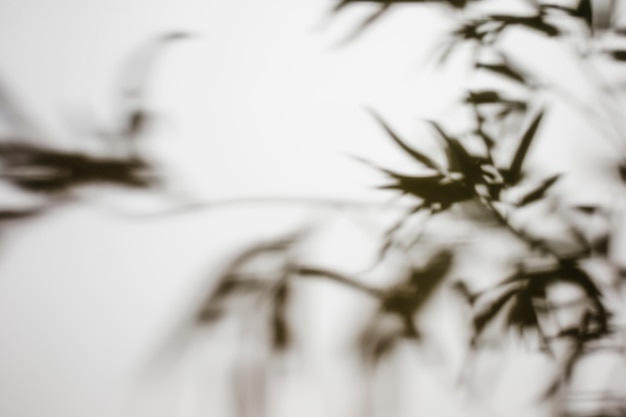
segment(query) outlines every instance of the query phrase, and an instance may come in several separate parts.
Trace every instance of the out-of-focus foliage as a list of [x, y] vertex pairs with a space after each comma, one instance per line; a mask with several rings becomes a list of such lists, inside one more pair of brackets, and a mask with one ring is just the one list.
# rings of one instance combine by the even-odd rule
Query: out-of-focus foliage
[[[475, 74], [485, 74], [525, 92], [513, 95], [499, 83], [467, 90], [458, 104], [472, 114], [473, 126], [465, 132], [452, 134], [446, 127], [455, 120], [426, 120], [446, 160], [442, 163], [438, 155], [420, 149], [418, 140], [406, 140], [374, 110], [369, 112], [387, 138], [413, 161], [417, 174], [401, 172], [373, 161], [362, 161], [383, 173], [389, 180], [378, 187], [417, 200], [412, 209], [388, 230], [382, 243], [380, 263], [404, 250], [407, 260], [415, 257], [414, 246], [393, 246], [394, 236], [418, 215], [445, 217], [453, 213], [467, 213], [467, 207], [480, 207], [481, 215], [467, 215], [465, 222], [481, 224], [487, 219], [525, 247], [516, 261], [509, 261], [513, 274], [505, 275], [489, 286], [474, 290], [475, 283], [446, 278], [454, 271], [452, 259], [465, 249], [452, 242], [388, 289], [370, 286], [357, 276], [348, 276], [322, 268], [299, 266], [295, 259], [279, 281], [308, 278], [330, 280], [377, 300], [378, 307], [358, 342], [367, 364], [381, 364], [401, 339], [424, 343], [418, 324], [424, 306], [439, 292], [449, 287], [459, 291], [471, 311], [469, 352], [478, 353], [495, 340], [506, 341], [510, 336], [538, 340], [537, 349], [562, 370], [538, 401], [554, 401], [561, 410], [572, 410], [572, 377], [581, 358], [622, 334], [623, 330], [615, 320], [623, 314], [605, 301], [623, 290], [618, 271], [609, 286], [585, 266], [599, 260], [611, 264], [610, 247], [615, 239], [608, 230], [601, 236], [591, 236], [581, 223], [572, 222], [567, 213], [574, 211], [584, 218], [594, 216], [601, 208], [593, 204], [568, 207], [559, 184], [568, 181], [568, 171], [545, 173], [527, 160], [535, 147], [548, 140], [551, 106], [545, 97], [555, 93], [575, 107], [586, 106], [560, 86], [554, 87], [520, 60], [514, 60], [502, 39], [515, 31], [541, 37], [549, 44], [559, 43], [575, 57], [574, 64], [591, 77], [599, 76], [587, 68], [599, 57], [607, 57], [618, 63], [624, 60], [623, 49], [598, 48], [606, 36], [621, 33], [610, 23], [617, 3], [586, 0], [554, 3], [533, 1], [519, 2], [523, 7], [508, 14], [487, 1], [337, 1], [334, 12], [339, 13], [356, 3], [377, 3], [379, 8], [357, 27], [349, 39], [356, 37], [397, 4], [420, 7], [425, 3], [439, 3], [450, 11], [455, 25], [440, 51], [437, 65], [442, 66], [467, 44], [475, 50], [469, 63]], [[213, 295], [264, 292], [257, 279], [249, 281], [226, 280]], [[603, 95], [608, 87], [593, 77], [589, 83]], [[606, 406], [600, 403], [589, 415], [609, 415]], [[615, 110], [614, 94], [609, 92], [608, 100], [599, 105]], [[523, 119], [521, 126], [512, 130], [510, 122], [514, 118]], [[614, 172], [620, 171], [624, 157], [617, 155]], [[283, 305], [285, 296], [270, 298], [276, 306]], [[285, 284], [281, 284], [270, 293], [280, 295]], [[419, 240], [421, 231], [414, 231], [413, 245]], [[273, 334], [288, 333], [281, 324]], [[267, 317], [268, 323], [276, 323], [276, 314]], [[595, 124], [594, 115], [588, 114], [590, 124]], [[598, 386], [596, 395], [608, 387]], [[588, 47], [580, 49], [581, 39]], [[272, 311], [285, 311], [281, 306]], [[618, 132], [623, 140], [626, 132]], [[563, 294], [571, 298], [563, 301]]]

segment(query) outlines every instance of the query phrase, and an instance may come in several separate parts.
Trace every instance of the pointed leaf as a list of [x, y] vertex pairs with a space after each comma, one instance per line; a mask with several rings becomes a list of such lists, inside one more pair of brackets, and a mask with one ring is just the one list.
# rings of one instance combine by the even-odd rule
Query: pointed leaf
[[478, 69], [484, 69], [500, 75], [510, 79], [517, 82], [525, 84], [527, 80], [520, 73], [512, 69], [509, 65], [503, 64], [489, 64], [477, 63], [475, 67]]
[[550, 37], [554, 37], [560, 35], [560, 30], [555, 26], [545, 21], [542, 15], [531, 16], [527, 17], [523, 16], [497, 15], [493, 15], [488, 18], [494, 21], [502, 22], [507, 25], [516, 25], [521, 26], [541, 32]]
[[501, 97], [498, 92], [494, 91], [481, 91], [479, 92], [470, 92], [465, 99], [465, 103], [475, 104], [480, 105], [478, 104], [483, 104], [502, 103], [503, 101]]
[[428, 167], [441, 172], [442, 170], [435, 161], [426, 155], [410, 147], [392, 130], [378, 114], [370, 110], [370, 112], [387, 133], [394, 141], [398, 145], [416, 160]]
[[29, 209], [19, 210], [15, 209], [15, 210], [8, 209], [0, 210], [0, 223], [6, 222], [10, 222], [18, 220], [32, 217], [41, 213], [45, 209], [41, 208], [35, 209]]
[[519, 202], [516, 205], [520, 207], [533, 203], [543, 198], [547, 190], [560, 178], [560, 174], [557, 174], [543, 181], [538, 187], [521, 198]]
[[522, 168], [526, 155], [535, 136], [544, 114], [542, 109], [529, 126], [522, 137], [509, 169], [505, 178], [511, 184], [516, 184], [521, 178]]
[[597, 212], [598, 208], [598, 206], [588, 205], [581, 205], [579, 206], [575, 206], [574, 209], [588, 215], [591, 215]]
[[278, 285], [270, 279], [264, 279], [262, 272], [255, 273], [250, 276], [242, 276], [242, 269], [251, 262], [260, 257], [279, 254], [285, 255], [292, 245], [299, 240], [301, 234], [297, 233], [284, 239], [256, 244], [241, 253], [230, 262], [221, 276], [215, 288], [201, 305], [196, 319], [200, 322], [211, 322], [220, 316], [223, 309], [222, 304], [227, 301], [232, 297], [248, 294], [260, 293]]
[[448, 169], [453, 172], [461, 172], [461, 161], [458, 160], [458, 155], [452, 152], [450, 148], [450, 143], [456, 140], [448, 135], [442, 128], [439, 124], [434, 121], [430, 120], [428, 122], [433, 126], [438, 133], [441, 139], [443, 139], [447, 146], [446, 149], [446, 153], [448, 165]]
[[520, 292], [520, 294], [516, 297], [507, 317], [507, 326], [512, 327], [516, 327], [520, 334], [527, 330], [538, 327], [538, 320], [529, 294], [525, 292]]
[[482, 170], [480, 166], [480, 160], [470, 155], [457, 139], [453, 139], [449, 141], [449, 149], [450, 153], [453, 157], [453, 159], [457, 161], [460, 172], [464, 174], [465, 179], [472, 184], [476, 184], [484, 182], [482, 176]]
[[351, 34], [346, 37], [341, 43], [342, 44], [348, 43], [356, 38], [372, 25], [372, 24], [387, 12], [391, 5], [391, 3], [384, 2], [380, 9], [371, 15], [357, 26], [357, 28], [353, 30]]
[[462, 182], [443, 182], [437, 177], [416, 177], [396, 176], [397, 182], [379, 188], [386, 189], [395, 189], [400, 191], [404, 194], [413, 195], [423, 199], [424, 206], [431, 207], [437, 203], [444, 209], [457, 202], [468, 200], [474, 197], [472, 189]]
[[474, 323], [475, 339], [480, 336], [488, 324], [494, 320], [502, 310], [504, 306], [508, 304], [511, 300], [521, 292], [520, 288], [517, 286], [507, 290], [482, 311], [474, 317]]
[[592, 9], [591, 0], [579, 0], [579, 4], [575, 12], [575, 16], [582, 18], [587, 24], [591, 29], [593, 26], [593, 22]]

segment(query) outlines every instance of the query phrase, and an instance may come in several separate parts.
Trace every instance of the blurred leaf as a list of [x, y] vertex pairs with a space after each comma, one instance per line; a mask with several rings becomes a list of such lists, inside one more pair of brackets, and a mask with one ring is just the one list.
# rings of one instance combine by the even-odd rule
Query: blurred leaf
[[213, 294], [211, 299], [200, 311], [197, 316], [198, 323], [210, 323], [222, 317], [223, 311], [222, 306], [217, 306], [229, 297], [247, 294], [259, 294], [268, 289], [268, 282], [261, 280], [253, 280], [249, 279], [245, 280], [237, 279], [233, 277], [229, 277], [230, 279], [222, 283]]
[[448, 250], [442, 250], [431, 257], [424, 267], [413, 270], [405, 282], [395, 286], [388, 290], [383, 297], [381, 308], [383, 313], [389, 313], [399, 316], [405, 325], [405, 335], [408, 337], [419, 337], [419, 332], [414, 325], [414, 318], [432, 296], [436, 288], [440, 286], [450, 269], [453, 258], [452, 252]]
[[170, 32], [149, 40], [134, 51], [128, 58], [120, 75], [122, 87], [119, 104], [121, 112], [121, 126], [117, 126], [112, 134], [104, 135], [108, 137], [115, 136], [129, 140], [135, 138], [143, 131], [150, 120], [149, 114], [144, 107], [148, 86], [149, 74], [166, 46], [173, 42], [192, 38], [193, 34], [185, 32]]
[[429, 209], [422, 202], [411, 209], [408, 213], [404, 215], [391, 227], [385, 232], [384, 239], [383, 243], [379, 252], [379, 259], [383, 258], [389, 249], [391, 249], [394, 243], [394, 233], [398, 231], [414, 214], [424, 209]]
[[605, 51], [611, 58], [617, 61], [626, 61], [626, 50], [607, 50], [609, 51]]
[[573, 8], [557, 4], [541, 4], [540, 7], [542, 12], [546, 10], [557, 10], [568, 14], [568, 15], [582, 19], [586, 23], [589, 28], [593, 28], [592, 9], [591, 0], [579, 0], [577, 8]]
[[394, 141], [397, 144], [406, 152], [414, 158], [414, 159], [428, 167], [440, 172], [442, 172], [442, 170], [435, 161], [426, 155], [408, 146], [384, 121], [378, 114], [373, 111], [370, 111], [373, 116], [384, 129], [387, 133]]
[[333, 10], [333, 13], [337, 13], [348, 6], [355, 3], [372, 3], [379, 4], [380, 8], [360, 24], [348, 37], [346, 41], [352, 40], [360, 34], [389, 10], [394, 4], [408, 4], [417, 3], [421, 4], [428, 3], [439, 3], [446, 4], [455, 8], [460, 9], [465, 7], [467, 0], [342, 0], [337, 3]]
[[342, 0], [335, 6], [334, 11], [337, 12], [351, 4], [358, 3], [375, 3], [380, 4], [384, 6], [390, 6], [394, 4], [426, 3], [442, 3], [450, 5], [457, 8], [463, 8], [466, 4], [468, 0]]
[[387, 3], [382, 5], [382, 7], [376, 12], [371, 15], [357, 26], [357, 28], [353, 30], [349, 36], [344, 40], [344, 43], [352, 40], [359, 36], [362, 33], [377, 20], [384, 15], [386, 11], [390, 8], [391, 4]]
[[593, 26], [593, 22], [592, 7], [591, 0], [579, 0], [578, 6], [575, 12], [575, 16], [582, 18], [587, 24], [591, 29]]
[[475, 294], [472, 293], [467, 286], [464, 281], [458, 281], [454, 284], [453, 288], [467, 301], [470, 306], [473, 306], [477, 298], [480, 297], [481, 293]]
[[474, 341], [480, 336], [486, 326], [495, 319], [507, 304], [511, 301], [511, 308], [508, 312], [506, 323], [508, 328], [516, 328], [522, 333], [535, 327], [539, 330], [536, 311], [531, 300], [542, 300], [546, 307], [550, 305], [546, 299], [546, 288], [556, 283], [571, 283], [584, 290], [586, 295], [594, 307], [587, 328], [593, 328], [594, 334], [607, 334], [609, 330], [608, 322], [610, 315], [603, 305], [601, 292], [587, 273], [577, 266], [574, 261], [562, 261], [555, 267], [533, 272], [526, 272], [520, 271], [500, 283], [497, 287], [511, 286], [492, 301], [480, 312], [475, 316], [474, 321], [475, 334]]
[[474, 317], [474, 339], [473, 344], [475, 344], [477, 340], [482, 334], [488, 324], [492, 322], [500, 313], [505, 305], [506, 305], [521, 292], [521, 288], [519, 286], [515, 286], [505, 291]]
[[428, 121], [435, 129], [439, 135], [441, 139], [443, 139], [446, 144], [446, 154], [447, 158], [448, 170], [452, 172], [462, 172], [462, 162], [460, 161], [457, 153], [451, 150], [450, 144], [456, 141], [456, 139], [448, 135], [439, 124], [434, 121]]
[[54, 193], [66, 191], [72, 188], [88, 184], [106, 183], [137, 188], [149, 187], [154, 184], [155, 178], [147, 175], [150, 170], [146, 163], [137, 158], [121, 159], [98, 158], [82, 154], [42, 148], [22, 143], [5, 143], [0, 143], [0, 157], [3, 167], [0, 177], [23, 189], [34, 192]]
[[465, 99], [465, 103], [474, 104], [480, 104], [501, 103], [502, 99], [498, 93], [494, 91], [482, 91], [480, 92], [469, 92]]
[[623, 182], [626, 182], [626, 163], [623, 162], [619, 164], [618, 168], [618, 172], [620, 177]]
[[441, 65], [446, 62], [453, 51], [464, 41], [475, 41], [481, 44], [484, 38], [488, 33], [478, 32], [479, 24], [472, 22], [463, 22], [458, 28], [452, 31], [442, 47], [438, 47], [436, 52], [438, 56], [437, 65]]
[[404, 194], [413, 195], [422, 199], [424, 207], [428, 207], [432, 208], [437, 204], [441, 206], [440, 209], [448, 209], [452, 204], [473, 198], [474, 194], [471, 188], [461, 181], [457, 181], [451, 180], [447, 177], [440, 175], [425, 177], [416, 177], [401, 175], [388, 171], [388, 173], [397, 181], [393, 183], [379, 188], [398, 190]]
[[504, 23], [507, 26], [517, 25], [538, 31], [549, 37], [554, 37], [560, 35], [560, 30], [555, 26], [545, 21], [543, 15], [529, 16], [521, 16], [499, 15], [490, 15], [488, 20]]
[[483, 182], [482, 177], [482, 170], [480, 165], [480, 159], [469, 154], [463, 146], [457, 139], [450, 136], [434, 121], [430, 121], [430, 124], [436, 129], [440, 136], [447, 143], [446, 151], [448, 162], [448, 167], [451, 172], [457, 172], [463, 174], [465, 180], [469, 182], [472, 185]]
[[478, 63], [474, 66], [478, 69], [484, 69], [500, 75], [523, 84], [525, 84], [526, 80], [520, 73], [516, 71], [507, 64], [490, 64]]
[[335, 272], [329, 270], [301, 265], [292, 267], [292, 272], [303, 278], [326, 279], [359, 291], [374, 297], [379, 298], [383, 297], [383, 292], [380, 290], [361, 283], [356, 280]]
[[281, 351], [287, 348], [290, 341], [290, 337], [286, 317], [289, 300], [290, 291], [287, 282], [282, 282], [277, 289], [273, 297], [272, 326], [272, 343], [274, 349]]
[[508, 99], [504, 98], [496, 91], [487, 90], [485, 91], [474, 92], [470, 91], [463, 102], [474, 105], [491, 104], [502, 104], [505, 108], [518, 109], [525, 109], [526, 103], [521, 101]]
[[573, 341], [574, 345], [565, 361], [562, 372], [555, 380], [553, 384], [548, 388], [543, 396], [543, 400], [548, 399], [556, 395], [564, 384], [570, 381], [575, 367], [579, 360], [591, 351], [588, 349], [591, 342], [602, 338], [610, 333], [606, 328], [601, 331], [594, 330], [592, 329], [594, 318], [592, 313], [588, 312], [583, 316], [580, 326], [575, 328], [563, 329], [557, 336], [558, 339], [567, 338]]
[[584, 213], [588, 215], [591, 215], [597, 212], [598, 208], [597, 206], [593, 206], [581, 205], [582, 206], [578, 206], [574, 207], [576, 210]]
[[438, 252], [430, 258], [426, 265], [421, 268], [414, 270], [409, 278], [409, 283], [414, 286], [420, 291], [416, 303], [420, 306], [424, 304], [433, 293], [436, 288], [441, 284], [442, 280], [450, 270], [454, 258], [452, 251], [445, 249]]
[[536, 188], [522, 197], [518, 203], [516, 204], [519, 208], [537, 201], [543, 198], [547, 190], [560, 178], [560, 174], [552, 176], [545, 180]]
[[534, 328], [538, 328], [538, 321], [529, 293], [521, 291], [515, 298], [508, 315], [506, 325], [512, 328], [516, 328], [521, 335], [526, 331]]
[[388, 355], [398, 343], [405, 338], [405, 325], [398, 317], [384, 316], [378, 312], [366, 326], [358, 341], [360, 351], [367, 365], [373, 367]]
[[544, 114], [543, 109], [535, 118], [524, 133], [508, 170], [502, 170], [501, 173], [506, 182], [512, 185], [517, 184], [522, 177], [522, 166], [531, 144], [536, 134]]
[[229, 302], [231, 298], [254, 294], [261, 296], [270, 294], [272, 290], [284, 299], [278, 299], [278, 303], [286, 301], [287, 293], [280, 294], [280, 286], [284, 285], [283, 281], [289, 270], [273, 271], [279, 274], [277, 278], [271, 273], [259, 269], [250, 273], [244, 274], [242, 270], [252, 262], [261, 258], [276, 255], [286, 258], [290, 249], [299, 240], [300, 234], [275, 241], [257, 244], [244, 251], [229, 263], [212, 292], [202, 304], [195, 319], [201, 323], [210, 323], [221, 317], [222, 313], [228, 306], [224, 304]]
[[15, 209], [6, 209], [0, 210], [0, 223], [9, 222], [24, 219], [30, 218], [39, 214], [43, 211], [43, 208], [36, 208], [34, 209], [25, 209], [21, 210]]

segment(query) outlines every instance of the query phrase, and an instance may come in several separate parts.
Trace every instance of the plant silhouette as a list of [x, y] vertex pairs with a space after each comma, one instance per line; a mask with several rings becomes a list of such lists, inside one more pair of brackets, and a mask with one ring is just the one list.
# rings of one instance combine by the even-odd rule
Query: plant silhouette
[[[624, 266], [615, 261], [619, 237], [611, 226], [594, 237], [590, 231], [593, 217], [611, 221], [607, 213], [614, 209], [599, 202], [570, 203], [563, 190], [571, 172], [544, 166], [533, 159], [552, 134], [554, 102], [560, 100], [576, 110], [589, 105], [551, 85], [507, 48], [506, 35], [517, 31], [568, 49], [598, 95], [600, 103], [591, 106], [607, 118], [603, 125], [623, 142], [626, 138], [615, 115], [623, 114], [614, 92], [592, 68], [595, 61], [621, 66], [626, 59], [626, 49], [603, 44], [608, 36], [624, 37], [624, 30], [613, 26], [616, 1], [607, 6], [591, 0], [552, 3], [520, 0], [527, 12], [492, 12], [487, 0], [335, 0], [333, 17], [361, 3], [374, 4], [376, 10], [353, 30], [346, 41], [358, 38], [366, 29], [375, 35], [375, 22], [396, 6], [423, 8], [440, 5], [454, 24], [437, 48], [436, 69], [442, 70], [456, 53], [469, 46], [473, 53], [466, 63], [471, 75], [486, 74], [492, 85], [464, 89], [456, 105], [472, 116], [470, 126], [460, 133], [450, 128], [457, 120], [452, 116], [422, 119], [438, 148], [434, 153], [422, 150], [419, 137], [408, 141], [373, 106], [367, 110], [382, 138], [410, 159], [419, 175], [357, 156], [360, 161], [385, 176], [384, 183], [373, 186], [397, 197], [410, 197], [412, 205], [383, 231], [375, 266], [385, 271], [377, 283], [369, 279], [368, 271], [354, 274], [307, 258], [307, 242], [313, 232], [298, 232], [280, 239], [252, 243], [224, 268], [210, 292], [195, 309], [192, 320], [196, 327], [209, 328], [234, 317], [248, 326], [239, 335], [237, 351], [249, 352], [251, 346], [263, 346], [261, 361], [237, 357], [233, 388], [240, 415], [265, 415], [272, 366], [298, 350], [299, 335], [306, 332], [295, 317], [304, 282], [322, 285], [366, 299], [370, 306], [368, 318], [360, 316], [354, 332], [354, 355], [368, 371], [385, 367], [406, 341], [421, 356], [434, 341], [430, 332], [421, 324], [439, 295], [458, 294], [451, 311], [466, 311], [467, 342], [458, 349], [467, 353], [463, 369], [479, 367], [478, 354], [517, 345], [550, 361], [558, 370], [556, 378], [541, 381], [547, 388], [535, 402], [551, 402], [562, 416], [625, 416], [626, 398], [616, 398], [608, 386], [593, 387], [595, 395], [604, 400], [578, 409], [575, 381], [580, 362], [601, 349], [624, 354], [623, 306], [607, 301], [620, 298], [624, 290]], [[105, 184], [136, 189], [159, 189], [164, 178], [135, 145], [154, 117], [144, 107], [145, 73], [165, 43], [189, 37], [183, 33], [170, 33], [151, 42], [130, 60], [133, 72], [143, 75], [130, 77], [121, 98], [121, 124], [100, 134], [101, 140], [117, 139], [123, 144], [124, 154], [95, 155], [43, 146], [25, 135], [35, 129], [4, 89], [0, 89], [0, 108], [16, 126], [16, 136], [0, 141], [0, 179], [23, 192], [41, 197], [41, 204], [27, 208], [0, 207], [0, 224], [37, 217], [61, 201], [72, 200], [82, 187]], [[474, 264], [502, 261], [506, 266], [495, 279], [466, 278], [468, 246], [451, 240], [435, 243], [421, 237], [440, 233], [454, 221], [473, 227], [472, 243], [500, 233], [510, 239], [503, 245], [518, 253], [510, 259], [474, 259]], [[611, 171], [624, 186], [624, 143], [619, 144]], [[611, 278], [602, 280], [591, 266], [594, 262], [609, 266]], [[430, 222], [428, 229], [412, 230], [409, 223], [421, 215]], [[320, 204], [342, 208], [349, 217], [354, 206], [327, 200]], [[567, 218], [572, 212], [586, 220], [583, 227]], [[579, 116], [593, 125], [599, 121], [591, 112]], [[557, 151], [569, 155], [576, 145], [568, 143]], [[402, 234], [410, 234], [410, 244], [398, 245]], [[524, 93], [515, 95], [500, 85], [504, 83]], [[376, 372], [368, 372], [366, 378], [377, 378]], [[520, 378], [519, 390], [526, 389]], [[471, 393], [475, 387], [462, 387]]]

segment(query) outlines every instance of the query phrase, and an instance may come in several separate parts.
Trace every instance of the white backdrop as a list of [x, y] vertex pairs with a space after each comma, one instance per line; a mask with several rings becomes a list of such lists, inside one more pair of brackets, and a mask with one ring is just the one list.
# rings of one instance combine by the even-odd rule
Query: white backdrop
[[[252, 196], [300, 196], [382, 201], [383, 196], [371, 189], [383, 177], [346, 155], [359, 155], [385, 166], [407, 167], [409, 161], [387, 141], [364, 107], [373, 107], [406, 137], [417, 136], [423, 129], [416, 117], [438, 117], [451, 113], [450, 100], [458, 93], [465, 67], [453, 63], [445, 71], [433, 72], [424, 67], [437, 35], [449, 24], [440, 8], [398, 7], [352, 44], [337, 45], [372, 8], [358, 6], [330, 19], [333, 2], [321, 0], [201, 0], [1, 0], [0, 5], [0, 74], [50, 143], [73, 148], [89, 147], [75, 123], [90, 117], [103, 126], [115, 122], [120, 70], [126, 58], [140, 45], [166, 32], [188, 31], [196, 36], [168, 46], [150, 73], [148, 108], [159, 116], [155, 130], [146, 141], [145, 148], [186, 192], [210, 201]], [[275, 236], [309, 218], [309, 210], [295, 206], [264, 208], [250, 207], [157, 220], [132, 220], [115, 217], [85, 203], [62, 208], [23, 228], [7, 231], [0, 261], [0, 415], [10, 417], [92, 417], [116, 415], [124, 410], [147, 360], [183, 316], [186, 304], [206, 285], [207, 274], [251, 237]], [[371, 255], [367, 234], [351, 223], [340, 221], [329, 242], [344, 249], [346, 265], [360, 265]], [[541, 152], [548, 155], [574, 131], [580, 131], [570, 109], [555, 110], [554, 117], [572, 121]], [[556, 72], [568, 63], [561, 55], [538, 54], [535, 62]], [[605, 200], [607, 190], [596, 186], [589, 195], [576, 194], [580, 199]], [[586, 171], [565, 183], [574, 188], [592, 179]], [[609, 156], [613, 150], [595, 140], [587, 148]], [[549, 169], [572, 167], [572, 160], [562, 157]], [[531, 44], [514, 39], [520, 52], [537, 49]], [[320, 328], [333, 318], [324, 315], [317, 324]], [[177, 407], [177, 399], [162, 407]], [[445, 409], [443, 416], [460, 410]]]

